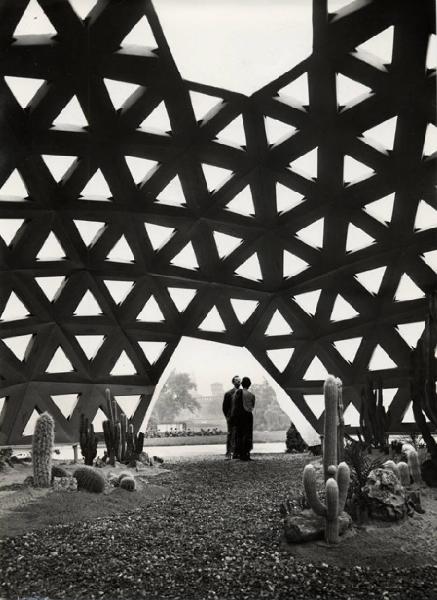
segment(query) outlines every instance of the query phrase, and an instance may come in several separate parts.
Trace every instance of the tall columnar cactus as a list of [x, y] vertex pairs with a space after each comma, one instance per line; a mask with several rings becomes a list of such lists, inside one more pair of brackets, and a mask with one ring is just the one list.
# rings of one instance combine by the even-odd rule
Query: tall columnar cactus
[[[334, 544], [339, 542], [339, 515], [343, 512], [347, 496], [350, 480], [350, 471], [348, 465], [343, 461], [338, 467], [336, 474], [337, 480], [333, 477], [328, 478], [325, 485], [326, 495], [326, 505], [319, 498], [316, 487], [316, 473], [313, 465], [307, 465], [304, 470], [303, 477], [303, 483], [307, 499], [311, 507], [315, 513], [325, 518], [325, 541], [329, 544]], [[332, 464], [330, 468], [330, 473], [333, 474]]]
[[110, 464], [115, 466], [115, 460], [127, 464], [131, 463], [138, 459], [143, 450], [144, 440], [144, 433], [135, 434], [134, 428], [133, 424], [129, 422], [124, 412], [118, 415], [117, 405], [115, 399], [111, 398], [110, 390], [106, 389], [107, 412], [110, 418], [103, 422], [103, 426], [104, 436]]
[[361, 397], [360, 420], [360, 429], [365, 442], [368, 446], [378, 448], [388, 453], [388, 436], [387, 432], [388, 426], [388, 421], [387, 416], [383, 402], [383, 389], [381, 380], [377, 380], [376, 391], [373, 387], [373, 382], [369, 379], [365, 388], [362, 389]]
[[323, 455], [324, 475], [325, 481], [329, 478], [328, 469], [331, 465], [337, 466], [337, 443], [338, 445], [337, 434], [338, 404], [339, 392], [340, 387], [337, 381], [333, 376], [329, 375], [324, 384], [325, 411], [324, 426], [324, 442]]
[[344, 419], [344, 408], [342, 396], [342, 382], [338, 377], [336, 380], [338, 388], [338, 419], [337, 442], [337, 458], [340, 462], [344, 460], [344, 426], [345, 428]]
[[93, 466], [93, 462], [97, 455], [97, 438], [95, 434], [93, 424], [82, 414], [81, 413], [80, 422], [80, 441], [81, 453], [85, 460], [85, 465]]
[[51, 482], [52, 456], [54, 445], [54, 420], [49, 413], [45, 412], [38, 417], [36, 422], [32, 440], [33, 481], [35, 487], [50, 487]]

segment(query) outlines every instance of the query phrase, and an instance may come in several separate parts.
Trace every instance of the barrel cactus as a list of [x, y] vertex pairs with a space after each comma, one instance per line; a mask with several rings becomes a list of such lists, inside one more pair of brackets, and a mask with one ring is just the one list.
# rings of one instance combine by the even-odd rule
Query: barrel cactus
[[34, 487], [50, 487], [52, 476], [52, 456], [54, 445], [54, 428], [55, 426], [53, 417], [49, 413], [45, 412], [38, 417], [36, 422], [32, 440], [32, 455], [33, 467]]
[[127, 477], [128, 477], [132, 478], [132, 474], [129, 472], [122, 472], [118, 477], [118, 483], [120, 484], [123, 479]]
[[123, 489], [130, 491], [135, 491], [136, 486], [134, 478], [129, 475], [122, 478], [119, 485]]
[[319, 498], [316, 487], [316, 472], [313, 465], [307, 465], [304, 470], [303, 477], [303, 482], [306, 495], [309, 504], [315, 513], [325, 518], [325, 541], [329, 544], [334, 544], [339, 542], [339, 515], [343, 512], [347, 496], [350, 480], [350, 473], [348, 465], [343, 461], [336, 470], [331, 464], [328, 474], [331, 476], [327, 479], [325, 486], [326, 492], [326, 505]]
[[74, 471], [73, 476], [77, 481], [79, 490], [83, 490], [94, 493], [102, 493], [105, 488], [105, 480], [101, 473], [95, 469], [91, 467], [84, 466], [78, 468]]

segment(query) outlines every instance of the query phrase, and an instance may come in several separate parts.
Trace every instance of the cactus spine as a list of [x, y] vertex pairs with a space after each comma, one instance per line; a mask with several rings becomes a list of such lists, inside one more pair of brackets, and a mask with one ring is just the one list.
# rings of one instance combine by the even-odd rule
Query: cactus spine
[[38, 417], [36, 422], [32, 440], [33, 481], [35, 487], [50, 487], [51, 482], [52, 456], [54, 444], [54, 420], [49, 413], [45, 412]]
[[321, 502], [317, 493], [316, 484], [316, 474], [313, 465], [307, 465], [304, 470], [303, 477], [303, 483], [307, 499], [311, 507], [315, 513], [325, 518], [325, 541], [329, 544], [334, 544], [339, 542], [339, 516], [344, 509], [350, 480], [350, 473], [348, 465], [343, 461], [338, 467], [337, 472], [337, 480], [333, 477], [329, 477], [325, 484], [326, 496], [326, 504]]
[[81, 453], [85, 460], [85, 465], [93, 466], [93, 462], [97, 455], [97, 438], [95, 434], [93, 424], [88, 422], [90, 421], [81, 413], [80, 422], [80, 441]]
[[328, 376], [324, 384], [325, 411], [324, 428], [324, 445], [323, 454], [324, 476], [325, 481], [329, 478], [328, 469], [331, 465], [337, 466], [337, 443], [338, 445], [337, 434], [338, 402], [340, 386], [334, 377]]

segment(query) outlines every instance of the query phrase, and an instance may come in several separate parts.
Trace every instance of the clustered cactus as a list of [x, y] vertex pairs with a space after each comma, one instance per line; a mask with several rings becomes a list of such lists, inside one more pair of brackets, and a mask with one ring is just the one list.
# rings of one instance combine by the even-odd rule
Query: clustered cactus
[[95, 459], [97, 455], [97, 437], [95, 434], [93, 424], [82, 414], [81, 413], [80, 422], [80, 441], [81, 453], [85, 460], [85, 465], [92, 466]]
[[105, 488], [105, 480], [102, 474], [97, 470], [91, 467], [87, 466], [78, 467], [73, 473], [73, 477], [77, 480], [79, 490], [83, 490], [94, 493], [102, 493]]
[[144, 440], [144, 433], [135, 434], [133, 424], [128, 422], [126, 415], [124, 413], [118, 414], [116, 399], [111, 398], [110, 389], [105, 390], [109, 420], [103, 421], [103, 429], [106, 446], [110, 464], [114, 466], [116, 460], [127, 465], [138, 459], [143, 450]]
[[403, 461], [396, 463], [392, 460], [386, 461], [383, 466], [393, 472], [400, 481], [403, 486], [409, 486], [412, 480], [414, 484], [419, 485], [422, 480], [419, 456], [415, 448], [409, 444], [404, 444], [402, 447], [402, 452], [407, 456], [407, 463]]
[[54, 429], [55, 425], [53, 417], [48, 413], [44, 412], [37, 419], [32, 439], [33, 482], [34, 487], [50, 487], [52, 476], [52, 456], [54, 445]]
[[350, 480], [350, 471], [348, 466], [344, 461], [337, 466], [339, 443], [337, 429], [339, 414], [342, 409], [341, 394], [341, 381], [329, 375], [324, 385], [325, 409], [324, 434], [323, 463], [326, 486], [326, 504], [321, 503], [316, 488], [316, 473], [313, 465], [307, 465], [304, 470], [303, 477], [303, 482], [306, 495], [309, 504], [315, 513], [325, 518], [325, 541], [331, 545], [339, 542], [339, 515], [343, 512], [347, 496]]

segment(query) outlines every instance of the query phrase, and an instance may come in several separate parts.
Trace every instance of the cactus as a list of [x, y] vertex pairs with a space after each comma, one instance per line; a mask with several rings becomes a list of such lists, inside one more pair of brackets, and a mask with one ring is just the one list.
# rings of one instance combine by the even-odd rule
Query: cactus
[[387, 460], [383, 465], [383, 467], [392, 471], [396, 477], [400, 480], [400, 474], [398, 466], [394, 461], [390, 460]]
[[130, 491], [135, 491], [136, 486], [135, 481], [133, 477], [129, 475], [125, 477], [121, 480], [119, 484], [121, 488]]
[[383, 389], [381, 380], [377, 380], [376, 390], [374, 390], [372, 381], [369, 379], [366, 387], [362, 389], [361, 396], [360, 421], [360, 427], [361, 433], [367, 446], [378, 448], [388, 454], [388, 433], [387, 435], [388, 421], [383, 402]]
[[132, 474], [129, 472], [122, 472], [118, 477], [118, 483], [120, 484], [122, 480], [126, 477], [132, 477]]
[[49, 413], [45, 412], [38, 417], [36, 422], [32, 440], [32, 455], [33, 467], [34, 487], [50, 487], [51, 479], [52, 456], [54, 444], [54, 420]]
[[[303, 484], [308, 502], [315, 513], [325, 518], [325, 541], [329, 544], [334, 544], [339, 542], [339, 515], [343, 512], [347, 496], [350, 480], [350, 471], [348, 465], [342, 461], [336, 470], [337, 481], [333, 476], [328, 478], [325, 485], [326, 493], [326, 504], [321, 502], [317, 493], [316, 484], [316, 474], [313, 465], [307, 465], [304, 470], [303, 477]], [[329, 473], [333, 473], [332, 467], [336, 468], [332, 464], [329, 469]]]
[[51, 483], [53, 483], [54, 478], [57, 477], [69, 477], [69, 473], [63, 468], [59, 466], [55, 465], [53, 465], [51, 471]]
[[95, 434], [93, 424], [88, 422], [90, 421], [81, 413], [80, 420], [80, 441], [81, 453], [85, 460], [85, 465], [92, 466], [95, 459], [97, 455], [97, 438]]
[[82, 489], [94, 493], [102, 493], [105, 488], [105, 480], [101, 473], [95, 469], [91, 467], [87, 466], [83, 466], [78, 468], [74, 471], [73, 476], [77, 481], [79, 490]]
[[328, 478], [328, 468], [332, 465], [337, 466], [337, 424], [338, 412], [338, 400], [340, 387], [337, 380], [333, 377], [329, 375], [324, 384], [325, 409], [324, 428], [324, 447], [323, 454], [324, 474], [325, 482]]
[[397, 463], [397, 466], [399, 474], [400, 481], [403, 487], [404, 486], [409, 486], [411, 481], [410, 474], [410, 472], [408, 464], [402, 461], [401, 461]]
[[338, 419], [337, 442], [337, 458], [340, 462], [344, 460], [344, 426], [345, 428], [344, 419], [344, 407], [342, 397], [342, 382], [338, 377], [336, 380], [338, 388]]

